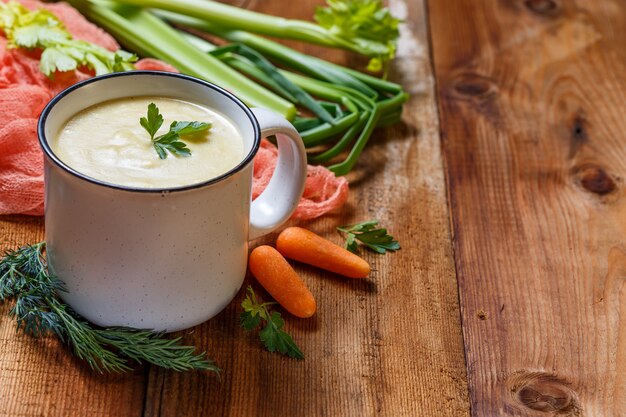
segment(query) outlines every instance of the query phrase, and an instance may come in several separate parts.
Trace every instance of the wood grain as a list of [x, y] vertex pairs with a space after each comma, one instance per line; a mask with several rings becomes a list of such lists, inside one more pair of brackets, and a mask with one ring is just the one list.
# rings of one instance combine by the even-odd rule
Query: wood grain
[[[205, 347], [223, 369], [220, 380], [211, 375], [174, 373], [152, 368], [149, 377], [145, 416], [323, 416], [467, 416], [469, 412], [455, 275], [451, 249], [433, 83], [428, 54], [423, 1], [393, 1], [391, 6], [407, 20], [392, 78], [403, 83], [413, 95], [404, 115], [404, 124], [394, 129], [377, 131], [356, 172], [351, 177], [351, 197], [347, 207], [339, 213], [304, 225], [337, 242], [341, 240], [334, 230], [335, 226], [377, 217], [387, 226], [404, 246], [400, 252], [383, 256], [366, 254], [375, 271], [368, 280], [346, 280], [300, 265], [295, 265], [318, 300], [318, 312], [313, 319], [300, 320], [286, 314], [286, 327], [305, 353], [306, 359], [301, 362], [264, 352], [255, 334], [246, 336], [237, 324], [243, 293], [220, 315], [184, 336], [188, 341]], [[299, 1], [297, 7], [285, 7], [285, 2], [249, 2], [249, 8], [297, 18], [308, 18], [319, 1]], [[342, 53], [313, 46], [293, 44], [307, 53], [362, 67], [364, 62]], [[248, 277], [246, 284], [250, 283], [267, 299], [267, 295]], [[273, 243], [274, 236], [263, 241]]]
[[[39, 341], [14, 333], [14, 321], [6, 317], [7, 305], [0, 316], [0, 416], [247, 416], [469, 416], [469, 408], [456, 281], [447, 208], [446, 193], [433, 80], [427, 42], [425, 7], [422, 1], [391, 0], [391, 7], [406, 21], [391, 78], [403, 83], [412, 95], [404, 116], [404, 123], [392, 129], [377, 131], [351, 179], [351, 198], [343, 211], [303, 225], [339, 243], [341, 239], [334, 231], [335, 226], [377, 217], [404, 246], [400, 252], [383, 256], [365, 254], [375, 270], [368, 280], [345, 280], [302, 265], [295, 265], [317, 298], [319, 312], [313, 319], [301, 320], [284, 313], [287, 329], [305, 352], [306, 359], [300, 362], [264, 351], [256, 335], [246, 335], [237, 323], [243, 292], [221, 315], [198, 327], [181, 333], [185, 341], [207, 350], [223, 370], [220, 377], [206, 373], [178, 373], [147, 367], [127, 375], [99, 375], [91, 372], [54, 339]], [[35, 218], [13, 216], [0, 218], [0, 250], [43, 239], [43, 221]], [[309, 19], [319, 1], [299, 1], [296, 8], [286, 0], [267, 2], [242, 0], [242, 6], [274, 14]], [[308, 53], [362, 69], [366, 61], [339, 51], [297, 43], [289, 43]], [[262, 298], [270, 297], [248, 278]], [[275, 235], [262, 240], [272, 244]]]
[[597, 2], [544, 0], [508, 1], [429, 1], [432, 42], [451, 209], [472, 411], [473, 416], [626, 416], [626, 204], [623, 180], [626, 176], [626, 136], [625, 74], [626, 8], [618, 1]]
[[[10, 305], [1, 305], [0, 310], [0, 417], [45, 416], [82, 417], [87, 415], [101, 417], [140, 416], [142, 412], [145, 392], [145, 372], [141, 369], [127, 375], [101, 375], [90, 370], [88, 366], [73, 357], [67, 347], [54, 338], [35, 339], [16, 332], [14, 319], [7, 316]], [[43, 240], [43, 218], [20, 216], [0, 216], [0, 252]]]

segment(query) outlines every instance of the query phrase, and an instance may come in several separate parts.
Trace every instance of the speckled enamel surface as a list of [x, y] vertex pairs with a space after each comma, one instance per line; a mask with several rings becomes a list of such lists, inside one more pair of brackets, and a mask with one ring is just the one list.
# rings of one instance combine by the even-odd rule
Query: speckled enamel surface
[[66, 283], [69, 292], [61, 296], [79, 313], [98, 325], [118, 325], [173, 330], [189, 327], [204, 321], [216, 314], [233, 298], [241, 286], [246, 271], [251, 165], [221, 182], [198, 189], [166, 193], [138, 193], [114, 189], [79, 180], [54, 165], [46, 164], [47, 187], [55, 192], [46, 193], [46, 236], [50, 269]]

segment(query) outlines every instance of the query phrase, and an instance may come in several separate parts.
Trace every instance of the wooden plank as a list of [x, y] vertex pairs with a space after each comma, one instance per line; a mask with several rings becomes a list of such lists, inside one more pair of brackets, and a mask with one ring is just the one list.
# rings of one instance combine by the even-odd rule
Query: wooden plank
[[[73, 357], [67, 347], [54, 338], [35, 339], [15, 332], [15, 320], [7, 316], [10, 305], [3, 305], [0, 309], [0, 416], [12, 417], [43, 416], [49, 417], [118, 416], [139, 416], [142, 412], [145, 390], [145, 371], [140, 369], [133, 373], [120, 375], [98, 374], [90, 370], [88, 366]], [[24, 244], [39, 242], [44, 238], [42, 218], [22, 216], [0, 216], [0, 251], [16, 248]]]
[[626, 416], [626, 214], [623, 179], [626, 175], [626, 106], [623, 99], [626, 93], [626, 9], [617, 1], [600, 2], [543, 0], [507, 1], [429, 1], [431, 33], [450, 200], [472, 410], [474, 416], [510, 415], [521, 416]]
[[[413, 95], [404, 115], [404, 125], [385, 131], [377, 131], [355, 174], [350, 177], [352, 190], [348, 205], [341, 213], [303, 224], [336, 242], [341, 240], [334, 231], [335, 226], [372, 218], [379, 218], [404, 245], [400, 252], [383, 256], [367, 254], [375, 269], [371, 278], [363, 281], [344, 280], [302, 265], [296, 266], [318, 300], [318, 314], [313, 319], [299, 320], [285, 313], [286, 327], [305, 353], [305, 361], [296, 361], [263, 351], [256, 335], [245, 336], [237, 323], [243, 293], [219, 316], [185, 334], [185, 340], [207, 349], [223, 370], [221, 379], [205, 374], [184, 374], [150, 369], [145, 416], [190, 416], [205, 415], [228, 416], [467, 416], [469, 412], [456, 283], [451, 244], [433, 84], [428, 54], [423, 1], [392, 1], [392, 7], [407, 20], [392, 78], [401, 81]], [[281, 2], [251, 2], [252, 9], [290, 17], [309, 19], [318, 1], [300, 1], [295, 8]], [[306, 52], [363, 67], [363, 62], [340, 52], [292, 43]], [[263, 241], [273, 243], [275, 235]]]
[[[263, 415], [281, 416], [354, 415], [410, 416], [417, 415], [467, 416], [469, 411], [456, 286], [446, 206], [444, 179], [426, 38], [423, 2], [392, 1], [395, 10], [406, 15], [407, 23], [393, 77], [402, 81], [413, 95], [405, 115], [405, 125], [378, 133], [352, 178], [352, 196], [347, 208], [339, 214], [304, 225], [339, 242], [333, 226], [376, 217], [389, 226], [405, 247], [397, 254], [369, 257], [375, 269], [372, 279], [364, 281], [341, 280], [302, 265], [297, 266], [318, 298], [320, 312], [315, 319], [303, 321], [286, 316], [288, 328], [305, 351], [307, 358], [303, 363], [264, 352], [255, 336], [246, 336], [237, 324], [241, 297], [216, 319], [183, 334], [185, 341], [206, 348], [224, 370], [220, 380], [210, 374], [194, 373], [181, 374], [146, 368], [150, 383], [144, 400], [145, 375], [141, 368], [129, 375], [101, 376], [93, 373], [70, 356], [64, 346], [53, 340], [35, 341], [14, 332], [14, 322], [6, 317], [6, 305], [0, 320], [0, 416], [138, 415], [145, 403], [144, 415], [213, 415], [236, 416]], [[43, 239], [42, 219], [19, 217], [0, 218], [2, 249]], [[315, 2], [311, 0], [291, 9], [284, 1], [253, 5], [257, 10], [309, 19]], [[305, 52], [361, 67], [364, 61], [342, 53], [306, 45]]]

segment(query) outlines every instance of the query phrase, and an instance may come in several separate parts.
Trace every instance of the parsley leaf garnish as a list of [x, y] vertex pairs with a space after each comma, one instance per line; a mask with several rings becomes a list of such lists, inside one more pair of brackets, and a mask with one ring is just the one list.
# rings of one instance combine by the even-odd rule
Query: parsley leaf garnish
[[74, 39], [59, 19], [51, 12], [42, 8], [32, 11], [15, 1], [10, 1], [6, 3], [0, 2], [0, 28], [7, 39], [8, 46], [12, 48], [19, 47], [30, 49], [37, 48], [43, 49], [40, 59], [40, 71], [50, 77], [57, 71], [70, 71], [85, 66], [95, 71], [96, 75], [120, 71], [126, 71], [134, 69], [133, 63], [138, 59], [135, 55], [122, 50], [112, 51], [97, 45], [81, 40]]
[[158, 130], [162, 125], [164, 120], [162, 115], [159, 112], [159, 108], [153, 103], [148, 104], [147, 117], [140, 118], [140, 123], [143, 128], [149, 133], [152, 139]]
[[211, 123], [192, 121], [176, 121], [172, 122], [168, 132], [162, 135], [155, 137], [158, 130], [162, 125], [164, 121], [163, 117], [160, 113], [158, 107], [153, 103], [148, 104], [147, 116], [140, 118], [140, 124], [149, 134], [153, 145], [160, 159], [167, 159], [167, 151], [174, 155], [183, 156], [190, 156], [191, 152], [185, 143], [181, 140], [181, 136], [191, 135], [206, 131], [211, 127]]
[[295, 343], [290, 335], [283, 330], [284, 322], [279, 312], [270, 312], [267, 307], [276, 303], [274, 302], [260, 303], [257, 299], [252, 287], [248, 286], [247, 290], [248, 294], [241, 304], [244, 310], [240, 316], [240, 323], [243, 328], [248, 331], [252, 330], [257, 327], [264, 321], [265, 325], [259, 333], [259, 337], [269, 352], [277, 351], [288, 356], [299, 359], [303, 359], [304, 355]]
[[378, 228], [378, 220], [371, 220], [356, 224], [337, 227], [337, 230], [347, 234], [345, 248], [354, 253], [358, 251], [359, 242], [369, 249], [378, 253], [383, 254], [387, 251], [395, 251], [401, 249], [399, 242], [395, 240], [392, 236], [387, 233], [387, 229], [383, 228]]

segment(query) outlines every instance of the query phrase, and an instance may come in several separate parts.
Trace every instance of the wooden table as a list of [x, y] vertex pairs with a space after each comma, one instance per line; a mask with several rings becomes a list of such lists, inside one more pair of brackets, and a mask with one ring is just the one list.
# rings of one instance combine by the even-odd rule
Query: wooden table
[[[304, 225], [334, 240], [334, 226], [378, 217], [404, 245], [400, 252], [384, 256], [368, 255], [375, 272], [365, 281], [342, 280], [303, 266], [297, 266], [318, 299], [319, 313], [311, 321], [287, 317], [287, 327], [306, 354], [304, 362], [264, 352], [255, 337], [246, 335], [237, 324], [242, 294], [216, 318], [183, 334], [185, 341], [206, 349], [223, 370], [220, 380], [212, 374], [170, 372], [147, 366], [125, 375], [98, 375], [76, 360], [55, 339], [35, 340], [17, 333], [4, 305], [0, 322], [0, 415], [5, 416], [532, 416], [626, 416], [626, 206], [623, 187], [626, 176], [626, 6], [618, 0], [587, 1], [541, 0], [390, 0], [393, 11], [406, 20], [392, 76], [412, 93], [401, 126], [378, 131], [351, 179], [351, 197], [344, 211]], [[43, 222], [39, 218], [12, 216], [0, 218], [0, 246], [7, 248], [43, 239]], [[316, 1], [249, 1], [244, 7], [299, 18], [311, 17]], [[343, 53], [299, 44], [299, 49], [350, 65], [362, 65], [362, 61]]]

